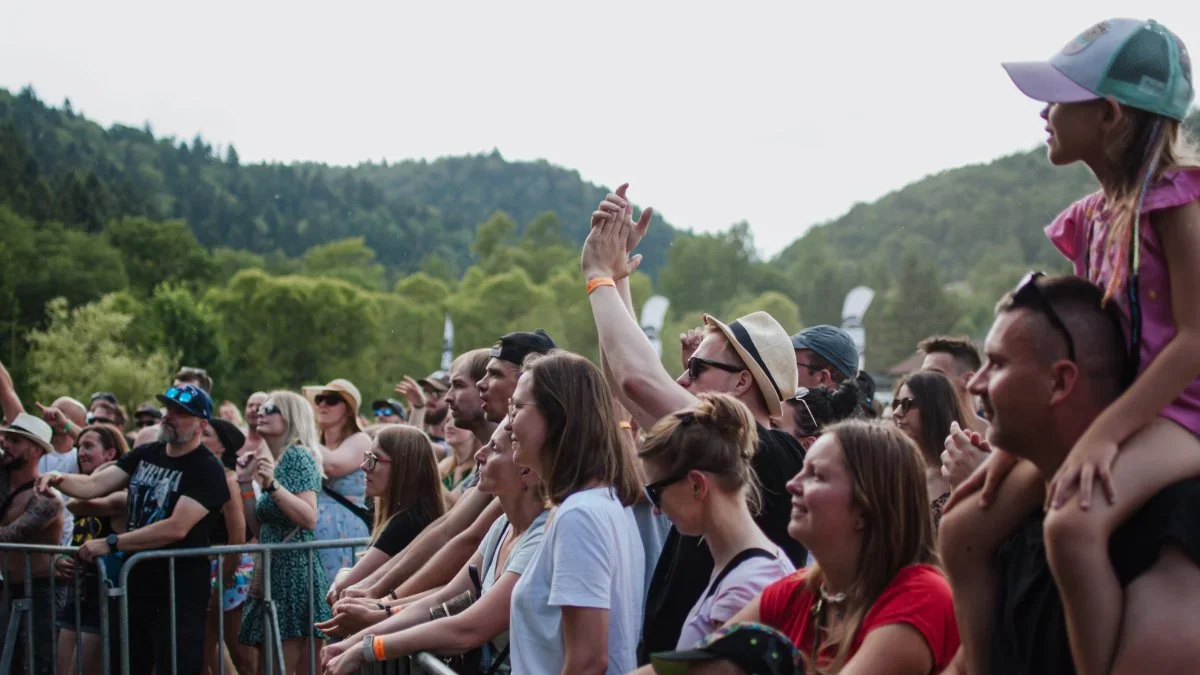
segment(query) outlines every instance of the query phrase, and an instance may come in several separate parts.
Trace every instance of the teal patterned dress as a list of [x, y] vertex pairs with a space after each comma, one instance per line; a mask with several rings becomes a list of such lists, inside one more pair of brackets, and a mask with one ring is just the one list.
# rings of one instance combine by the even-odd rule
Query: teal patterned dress
[[[308, 565], [309, 551], [274, 553], [271, 558], [271, 596], [276, 604], [281, 640], [309, 637], [326, 639], [312, 624], [332, 618], [331, 610], [324, 600], [328, 584], [317, 552], [312, 552], [312, 567]], [[321, 493], [321, 477], [315, 459], [301, 448], [291, 447], [282, 454], [275, 469], [275, 482], [293, 494], [309, 491]], [[260, 526], [259, 539], [264, 544], [279, 543], [289, 536], [288, 543], [312, 542], [316, 539], [313, 530], [300, 529], [288, 519], [269, 494], [263, 493], [257, 501], [255, 513]], [[241, 643], [256, 646], [264, 641], [264, 602], [252, 597], [246, 601], [239, 639]], [[308, 606], [310, 587], [313, 599], [313, 611], [310, 619]]]

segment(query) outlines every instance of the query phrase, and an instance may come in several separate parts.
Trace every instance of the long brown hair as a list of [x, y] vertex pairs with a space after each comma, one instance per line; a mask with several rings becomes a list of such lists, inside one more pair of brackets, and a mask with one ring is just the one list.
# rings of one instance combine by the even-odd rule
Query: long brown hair
[[747, 407], [737, 399], [727, 394], [704, 393], [699, 396], [699, 402], [688, 410], [662, 417], [648, 432], [638, 456], [666, 469], [665, 475], [672, 476], [692, 470], [714, 473], [723, 492], [733, 492], [744, 489], [751, 512], [757, 512], [762, 505], [759, 484], [751, 465], [757, 446], [758, 435], [755, 421]]
[[[852, 505], [860, 511], [865, 524], [862, 546], [851, 585], [846, 590], [846, 618], [840, 635], [832, 637], [817, 653], [830, 646], [837, 645], [837, 654], [828, 671], [836, 673], [844, 666], [855, 636], [872, 605], [900, 570], [913, 564], [933, 564], [937, 560], [922, 456], [915, 444], [895, 426], [878, 421], [851, 420], [834, 425], [826, 433], [834, 436], [842, 450], [843, 461], [852, 482]], [[805, 587], [813, 594], [819, 593], [824, 576], [818, 562], [805, 574]], [[816, 664], [811, 664], [808, 672], [816, 672]]]
[[922, 455], [929, 466], [941, 466], [940, 457], [952, 423], [956, 422], [963, 428], [967, 427], [967, 421], [972, 413], [964, 409], [962, 401], [950, 380], [940, 372], [932, 371], [920, 371], [903, 378], [896, 390], [896, 395], [904, 385], [909, 388], [921, 418], [921, 431], [919, 445]]
[[372, 541], [378, 538], [392, 518], [401, 513], [412, 510], [429, 523], [445, 513], [437, 462], [429, 441], [422, 431], [406, 425], [390, 425], [379, 429], [375, 439], [380, 451], [391, 460], [387, 483], [382, 495], [376, 498]]
[[105, 450], [112, 449], [115, 453], [114, 460], [122, 458], [129, 450], [128, 444], [122, 431], [113, 425], [102, 423], [95, 423], [82, 428], [77, 439], [82, 437], [85, 433], [94, 432], [100, 437], [101, 445]]
[[[1110, 185], [1104, 185], [1108, 209], [1113, 216], [1104, 248], [1117, 250], [1116, 263], [1112, 278], [1105, 289], [1104, 302], [1122, 291], [1132, 273], [1129, 256], [1135, 223], [1140, 217], [1139, 209], [1146, 189], [1162, 177], [1162, 172], [1199, 165], [1195, 144], [1177, 120], [1125, 105], [1120, 105], [1121, 115], [1105, 144], [1105, 156], [1114, 179]], [[1093, 261], [1093, 265], [1099, 267], [1099, 261]]]
[[545, 355], [532, 354], [525, 361], [524, 370], [531, 382], [534, 401], [547, 426], [541, 464], [546, 471], [542, 478], [551, 502], [559, 505], [570, 495], [595, 482], [612, 487], [622, 505], [631, 506], [640, 498], [641, 488], [631, 449], [626, 447], [627, 435], [621, 432], [610, 389], [598, 368], [585, 358], [563, 350], [554, 350]]

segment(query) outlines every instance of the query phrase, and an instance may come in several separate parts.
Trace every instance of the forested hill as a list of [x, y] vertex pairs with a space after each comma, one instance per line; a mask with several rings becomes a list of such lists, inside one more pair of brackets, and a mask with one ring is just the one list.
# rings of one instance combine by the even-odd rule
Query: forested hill
[[[566, 238], [581, 245], [591, 212], [608, 190], [582, 180], [577, 172], [540, 162], [508, 162], [499, 153], [388, 165], [367, 163], [350, 169], [311, 164], [242, 164], [233, 145], [219, 153], [199, 135], [189, 142], [155, 136], [149, 126], [140, 129], [118, 124], [106, 129], [76, 113], [67, 101], [62, 108], [49, 107], [28, 87], [15, 95], [0, 88], [0, 201], [36, 221], [55, 220], [98, 233], [110, 218], [129, 215], [185, 220], [202, 245], [269, 254], [277, 251], [289, 258], [300, 257], [310, 247], [360, 235], [385, 267], [397, 275], [415, 272], [435, 252], [439, 267], [457, 278], [473, 262], [472, 247], [476, 227], [497, 210], [509, 213], [521, 229], [543, 212], [555, 212]], [[675, 232], [658, 217], [644, 245], [648, 272], [655, 273]]]

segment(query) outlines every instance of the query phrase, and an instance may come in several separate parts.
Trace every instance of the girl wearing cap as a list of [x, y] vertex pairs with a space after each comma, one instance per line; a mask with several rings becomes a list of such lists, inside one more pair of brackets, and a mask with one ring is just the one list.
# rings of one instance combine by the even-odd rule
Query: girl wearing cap
[[[358, 411], [362, 399], [356, 386], [344, 379], [336, 379], [322, 387], [304, 387], [304, 394], [312, 403], [319, 435], [324, 484], [318, 500], [319, 517], [316, 532], [318, 541], [365, 538], [370, 535], [366, 517], [365, 475], [361, 467], [372, 440], [360, 427]], [[334, 579], [341, 569], [353, 567], [355, 561], [353, 549], [330, 548], [318, 552], [328, 579]], [[322, 589], [322, 598], [328, 589]]]
[[808, 672], [835, 673], [844, 671], [914, 675], [942, 672], [960, 645], [950, 588], [936, 564], [922, 455], [912, 442], [891, 424], [850, 420], [831, 427], [807, 452], [803, 470], [787, 484], [793, 502], [789, 533], [813, 553], [815, 564], [770, 585], [729, 622], [760, 622], [784, 632], [803, 653]]
[[645, 495], [658, 511], [665, 513], [684, 536], [702, 536], [712, 552], [715, 567], [707, 589], [690, 610], [678, 641], [678, 649], [688, 649], [724, 624], [772, 582], [796, 571], [787, 556], [760, 531], [751, 512], [759, 509], [759, 486], [750, 462], [757, 448], [757, 428], [748, 409], [730, 395], [701, 393], [698, 404], [687, 410], [664, 417], [648, 432], [639, 454], [646, 478]]
[[[1045, 531], [1048, 559], [1063, 598], [1075, 664], [1080, 673], [1108, 673], [1113, 662], [1124, 597], [1107, 555], [1107, 541], [1118, 525], [1161, 489], [1185, 477], [1200, 474], [1200, 256], [1200, 165], [1180, 126], [1194, 98], [1190, 59], [1180, 39], [1155, 21], [1110, 18], [1083, 32], [1048, 61], [1003, 64], [1020, 91], [1044, 104], [1049, 162], [1061, 166], [1083, 161], [1094, 174], [1101, 189], [1069, 206], [1045, 229], [1051, 241], [1073, 263], [1075, 273], [1096, 283], [1119, 309], [1130, 347], [1132, 386], [1097, 419], [1077, 443], [1047, 488]], [[1070, 326], [1059, 321], [1051, 327], [1062, 348], [1066, 385], [1085, 375], [1076, 369]], [[997, 450], [989, 461], [987, 485], [997, 484], [1016, 462], [1012, 456]], [[1005, 487], [1036, 503], [1043, 488], [1037, 480]], [[983, 484], [982, 471], [960, 489], [963, 494]], [[987, 518], [979, 513], [979, 528], [988, 528]], [[1132, 460], [1113, 462], [1119, 452]]]
[[[320, 452], [310, 403], [292, 392], [274, 391], [258, 411], [258, 432], [266, 440], [266, 447], [250, 464], [239, 471], [239, 489], [248, 525], [262, 544], [314, 542], [318, 517], [317, 492], [321, 489]], [[301, 662], [307, 663], [309, 649], [319, 649], [324, 636], [313, 627], [315, 622], [327, 620], [331, 615], [329, 607], [320, 601], [328, 586], [324, 569], [308, 551], [275, 552], [270, 559], [271, 597], [275, 606], [277, 626], [283, 649], [283, 673], [294, 673]], [[264, 614], [267, 610], [260, 587], [265, 583], [265, 570], [259, 564], [246, 602], [239, 639], [241, 643], [260, 648], [264, 640]], [[251, 477], [260, 483], [262, 493], [256, 497]]]
[[[214, 559], [212, 565], [213, 591], [210, 600], [205, 637], [204, 672], [210, 675], [217, 672], [216, 659], [224, 659], [227, 671], [252, 673], [255, 663], [253, 651], [238, 642], [242, 619], [243, 605], [247, 597], [254, 566], [253, 556], [249, 553], [225, 555], [221, 567], [221, 595], [217, 593], [218, 564]], [[245, 441], [245, 436], [233, 422], [223, 418], [212, 418], [204, 430], [204, 444], [222, 463], [231, 497], [240, 493], [236, 472], [239, 452]], [[212, 546], [245, 544], [249, 538], [241, 499], [230, 499], [219, 512], [212, 515], [214, 523], [209, 537]], [[224, 649], [218, 650], [218, 633], [222, 619], [224, 626]], [[223, 619], [219, 618], [219, 611], [224, 613]]]

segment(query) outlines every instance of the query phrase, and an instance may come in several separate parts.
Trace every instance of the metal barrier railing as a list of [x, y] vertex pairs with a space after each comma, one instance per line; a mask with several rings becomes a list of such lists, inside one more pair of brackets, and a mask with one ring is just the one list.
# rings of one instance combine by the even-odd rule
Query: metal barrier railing
[[[166, 549], [140, 552], [125, 558], [115, 587], [106, 576], [103, 564], [87, 570], [87, 576], [96, 575], [101, 656], [99, 664], [87, 664], [89, 671], [113, 675], [111, 619], [119, 620], [119, 662], [116, 672], [126, 675], [130, 672], [129, 579], [137, 564], [152, 560], [166, 560], [170, 593], [168, 599], [171, 639], [171, 668], [156, 667], [156, 675], [175, 675], [178, 671], [175, 561], [181, 558], [216, 558], [216, 590], [218, 599], [224, 595], [224, 568], [226, 555], [248, 553], [261, 554], [264, 632], [262, 647], [262, 675], [272, 675], [277, 663], [283, 672], [284, 657], [271, 581], [270, 556], [285, 552], [305, 552], [309, 573], [318, 562], [315, 551], [337, 548], [357, 549], [370, 544], [367, 538], [280, 544], [254, 544], [185, 549]], [[24, 662], [26, 672], [59, 675], [60, 665], [54, 645], [58, 644], [56, 620], [60, 603], [57, 593], [59, 587], [74, 589], [74, 624], [76, 641], [72, 672], [79, 675], [85, 674], [82, 622], [84, 596], [82, 566], [77, 566], [69, 585], [57, 583], [54, 572], [54, 559], [58, 556], [76, 556], [79, 548], [20, 544], [0, 544], [0, 576], [3, 580], [0, 607], [4, 609], [4, 640], [0, 658], [0, 673], [13, 673], [20, 622], [25, 624]], [[391, 675], [423, 674], [454, 675], [454, 671], [439, 658], [427, 653], [417, 653], [405, 659], [371, 665], [363, 672]], [[18, 584], [25, 593], [20, 597], [14, 597], [8, 560], [11, 554], [22, 554], [23, 574]], [[217, 649], [223, 653], [226, 644], [223, 606], [218, 602]], [[33, 575], [35, 556], [47, 556], [49, 575], [35, 579]], [[308, 625], [312, 625], [317, 601], [310, 578], [308, 582]], [[49, 636], [37, 635], [40, 612], [49, 612]], [[309, 640], [309, 672], [317, 673], [316, 641]], [[40, 640], [46, 640], [50, 646], [49, 667], [37, 657], [36, 646], [47, 646]], [[227, 675], [224, 660], [218, 657], [214, 663], [218, 675]], [[118, 602], [117, 617], [110, 617], [109, 601]]]

